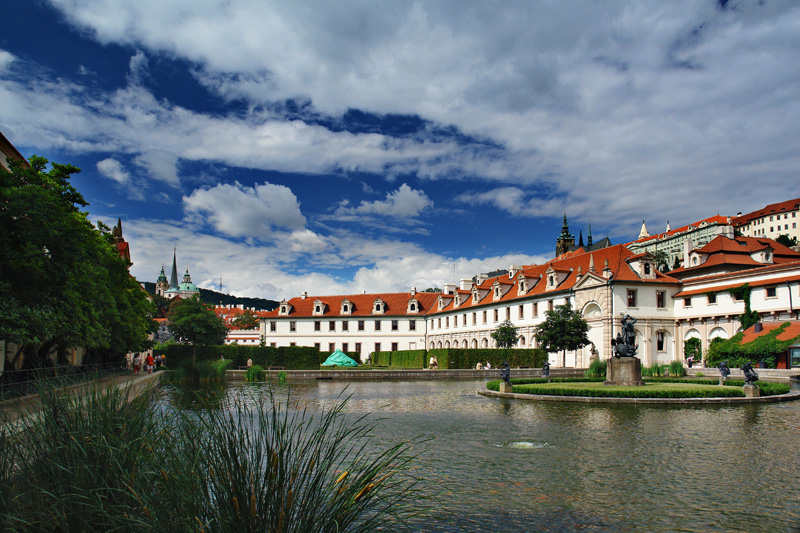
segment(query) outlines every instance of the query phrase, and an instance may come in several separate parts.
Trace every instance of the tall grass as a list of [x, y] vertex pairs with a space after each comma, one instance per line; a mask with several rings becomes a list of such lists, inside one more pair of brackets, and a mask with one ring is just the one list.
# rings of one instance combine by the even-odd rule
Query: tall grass
[[188, 360], [184, 360], [170, 373], [169, 378], [173, 383], [191, 382], [196, 383], [225, 379], [226, 372], [233, 364], [232, 360], [224, 359], [212, 361], [201, 361], [195, 364]]
[[607, 369], [607, 360], [593, 359], [588, 368], [584, 372], [585, 377], [605, 377]]
[[9, 531], [276, 531], [280, 532], [397, 530], [427, 507], [420, 486], [408, 468], [413, 458], [409, 442], [376, 452], [369, 447], [373, 425], [362, 418], [347, 424], [343, 415], [346, 399], [318, 414], [296, 409], [270, 396], [255, 406], [238, 400], [227, 408], [186, 412], [169, 409], [145, 395], [132, 400], [119, 392], [104, 394], [94, 391], [83, 400], [44, 393], [42, 411], [22, 425], [0, 427], [0, 522]]
[[254, 382], [257, 381], [265, 381], [266, 373], [262, 366], [258, 365], [253, 365], [246, 369], [245, 376], [246, 381]]

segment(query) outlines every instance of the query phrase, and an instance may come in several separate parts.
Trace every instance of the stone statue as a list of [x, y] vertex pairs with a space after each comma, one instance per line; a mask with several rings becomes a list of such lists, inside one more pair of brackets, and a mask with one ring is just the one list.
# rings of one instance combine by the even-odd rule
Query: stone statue
[[617, 333], [616, 339], [612, 339], [612, 344], [614, 357], [634, 357], [638, 349], [636, 342], [636, 335], [634, 325], [637, 321], [637, 319], [626, 314], [622, 319], [622, 333]]
[[591, 360], [599, 359], [599, 352], [593, 342], [590, 342], [591, 346], [590, 351], [591, 354], [590, 359]]
[[723, 361], [717, 364], [717, 365], [720, 372], [720, 376], [724, 379], [727, 379], [731, 372], [728, 366], [727, 361]]
[[542, 369], [542, 376], [549, 379], [550, 373], [550, 365], [549, 361], [546, 361], [543, 366]]
[[758, 381], [759, 378], [757, 373], [753, 369], [752, 365], [748, 362], [740, 367], [744, 374], [745, 380], [745, 385], [754, 385], [755, 381]]
[[504, 383], [511, 385], [510, 380], [510, 370], [508, 362], [506, 360], [501, 367], [500, 376]]

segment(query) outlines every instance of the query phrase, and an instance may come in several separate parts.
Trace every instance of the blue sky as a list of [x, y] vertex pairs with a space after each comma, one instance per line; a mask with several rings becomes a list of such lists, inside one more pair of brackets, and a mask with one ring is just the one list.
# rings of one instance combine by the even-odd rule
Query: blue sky
[[607, 235], [616, 243], [635, 239], [644, 218], [652, 233], [717, 214], [734, 215], [800, 195], [800, 60], [800, 4], [794, 1], [731, 1], [411, 2], [216, 0], [6, 0], [0, 24], [0, 129], [24, 155], [36, 154], [83, 169], [74, 182], [87, 199], [92, 218], [113, 223], [120, 216], [134, 261], [132, 272], [140, 281], [153, 281], [176, 247], [181, 271], [187, 266], [197, 284], [239, 295], [279, 299], [307, 292], [315, 294], [418, 290], [509, 265], [539, 263], [552, 258], [564, 210], [576, 235], [590, 223], [595, 240]]

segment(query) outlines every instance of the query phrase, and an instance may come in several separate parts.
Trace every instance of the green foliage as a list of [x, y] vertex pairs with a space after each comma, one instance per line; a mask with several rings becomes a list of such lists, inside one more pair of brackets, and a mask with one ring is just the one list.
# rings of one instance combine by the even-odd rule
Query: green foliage
[[669, 375], [676, 377], [682, 377], [686, 375], [686, 369], [681, 361], [672, 361], [669, 365], [668, 370], [669, 368]]
[[550, 353], [569, 350], [576, 350], [590, 343], [588, 336], [589, 325], [581, 316], [580, 312], [572, 310], [571, 305], [568, 301], [566, 304], [557, 306], [554, 310], [545, 312], [546, 319], [534, 328], [533, 332], [541, 348]]
[[[648, 378], [646, 382], [669, 383], [690, 383], [694, 385], [702, 385], [717, 386], [713, 389], [703, 391], [699, 389], [695, 391], [687, 389], [682, 390], [662, 391], [648, 390], [642, 387], [633, 387], [629, 390], [607, 389], [609, 390], [552, 388], [544, 389], [527, 389], [523, 386], [549, 383], [545, 378], [524, 378], [520, 379], [511, 379], [514, 393], [524, 393], [571, 396], [608, 397], [652, 397], [675, 398], [736, 397], [745, 396], [741, 390], [745, 382], [738, 380], [729, 380], [725, 383], [724, 388], [719, 388], [717, 380], [704, 380], [672, 378]], [[781, 383], [757, 382], [761, 396], [767, 396], [785, 394], [792, 390], [789, 385]], [[602, 382], [606, 378], [551, 378], [550, 383], [595, 383]], [[488, 390], [499, 391], [500, 380], [488, 381], [486, 386]]]
[[436, 349], [427, 351], [427, 357], [436, 356], [440, 369], [473, 369], [479, 362], [484, 363], [489, 362], [493, 368], [498, 368], [507, 360], [511, 368], [541, 368], [549, 355], [543, 350], [539, 349], [463, 349], [448, 348], [450, 349]]
[[745, 308], [744, 313], [739, 317], [742, 330], [745, 330], [754, 324], [759, 321], [760, 317], [759, 313], [751, 309], [750, 297], [751, 295], [751, 288], [748, 283], [744, 283], [744, 284], [728, 291], [736, 300], [743, 300]]
[[259, 381], [264, 381], [266, 377], [266, 373], [262, 366], [258, 365], [253, 365], [246, 370], [245, 377], [246, 381], [250, 382]]
[[[232, 361], [232, 367], [246, 366], [247, 359], [252, 359], [253, 363], [265, 367], [283, 367], [290, 370], [318, 370], [320, 365], [320, 352], [314, 347], [270, 347], [226, 345], [216, 345], [212, 346], [196, 346], [196, 361], [216, 361], [222, 358]], [[175, 344], [166, 346], [160, 353], [166, 355], [171, 368], [175, 368], [183, 361], [187, 360], [191, 361], [195, 347], [187, 345]]]
[[250, 329], [255, 329], [259, 324], [259, 319], [252, 311], [248, 309], [243, 312], [240, 316], [233, 320], [233, 325], [237, 327], [237, 328], [249, 330]]
[[658, 377], [664, 375], [668, 367], [667, 365], [663, 364], [656, 363], [652, 363], [651, 365], [642, 368], [642, 376], [651, 377]]
[[412, 443], [400, 444], [371, 454], [363, 447], [373, 425], [361, 419], [349, 425], [344, 416], [346, 401], [340, 399], [319, 414], [293, 409], [271, 396], [254, 403], [239, 396], [227, 409], [198, 408], [190, 412], [166, 409], [145, 395], [132, 400], [115, 389], [109, 394], [91, 393], [82, 398], [44, 393], [41, 416], [30, 416], [25, 428], [0, 425], [0, 522], [3, 530], [20, 531], [353, 531], [398, 530], [407, 518], [432, 504], [425, 501], [410, 471]]
[[509, 320], [505, 320], [497, 326], [497, 327], [490, 335], [495, 341], [497, 348], [503, 349], [504, 348], [513, 348], [519, 342], [518, 331], [519, 329]]
[[18, 353], [8, 355], [7, 364], [12, 364], [23, 352], [25, 368], [52, 365], [47, 356], [54, 350], [63, 361], [67, 348], [82, 347], [87, 349], [86, 362], [119, 361], [127, 351], [141, 351], [147, 347], [147, 337], [153, 328], [153, 308], [138, 283], [128, 273], [128, 266], [116, 249], [107, 227], [101, 224], [96, 229], [81, 208], [89, 205], [68, 181], [80, 170], [70, 165], [49, 164], [44, 157], [31, 156], [29, 168], [22, 168], [17, 161], [12, 162], [10, 173], [0, 167], [0, 301], [0, 338], [22, 347]]
[[593, 359], [588, 367], [583, 374], [587, 377], [605, 377], [607, 370], [607, 360]]
[[699, 362], [701, 359], [702, 352], [701, 347], [701, 342], [699, 338], [691, 338], [684, 341], [684, 358], [687, 359], [691, 356], [693, 360]]
[[196, 349], [196, 345], [222, 345], [227, 334], [228, 330], [222, 319], [215, 314], [212, 306], [202, 303], [198, 297], [180, 300], [170, 309], [170, 330], [180, 342], [191, 344]]
[[768, 368], [774, 368], [776, 364], [776, 357], [787, 352], [788, 348], [800, 339], [799, 337], [781, 341], [776, 338], [792, 323], [788, 322], [782, 324], [777, 328], [762, 334], [753, 341], [742, 345], [743, 333], [738, 334], [728, 339], [717, 338], [712, 341], [706, 355], [706, 366], [715, 366], [718, 362], [727, 360], [730, 368], [740, 367], [747, 362], [755, 364], [762, 360]]
[[792, 237], [788, 234], [781, 234], [774, 240], [778, 243], [788, 247], [797, 246], [797, 237]]
[[287, 378], [287, 374], [285, 371], [282, 371], [278, 372], [278, 378], [279, 382], [285, 382]]
[[375, 366], [421, 369], [426, 367], [426, 350], [404, 350], [406, 351], [383, 352], [372, 353], [372, 357]]

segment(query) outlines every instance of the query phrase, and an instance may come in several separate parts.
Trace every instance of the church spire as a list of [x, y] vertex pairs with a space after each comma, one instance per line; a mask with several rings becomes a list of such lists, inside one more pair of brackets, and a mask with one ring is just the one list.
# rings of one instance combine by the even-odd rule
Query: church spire
[[171, 275], [170, 280], [170, 289], [178, 289], [179, 283], [178, 278], [176, 258], [176, 248], [174, 248], [173, 263]]
[[588, 225], [588, 229], [587, 246], [591, 247], [593, 243], [591, 229], [591, 224], [589, 221]]
[[562, 229], [557, 241], [556, 250], [556, 258], [570, 250], [575, 244], [574, 235], [570, 234], [567, 221], [566, 210], [564, 213]]
[[580, 230], [579, 233], [579, 239], [578, 246], [580, 247], [585, 247], [582, 234], [582, 230]]
[[645, 221], [643, 220], [641, 229], [638, 238], [639, 239], [651, 236], [650, 235], [646, 227]]

